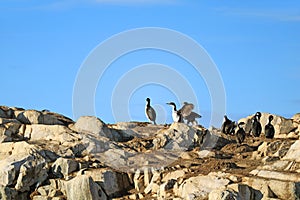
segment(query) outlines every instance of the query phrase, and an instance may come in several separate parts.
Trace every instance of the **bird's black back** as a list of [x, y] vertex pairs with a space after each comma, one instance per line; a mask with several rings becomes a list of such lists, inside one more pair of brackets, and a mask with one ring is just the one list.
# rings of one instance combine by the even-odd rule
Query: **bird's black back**
[[246, 134], [244, 129], [243, 128], [239, 128], [237, 132], [236, 133], [236, 140], [238, 144], [242, 144], [245, 139]]
[[261, 133], [262, 129], [261, 123], [256, 119], [258, 118], [254, 118], [252, 122], [252, 126], [251, 131], [254, 137], [259, 137]]
[[270, 139], [274, 138], [275, 131], [274, 126], [270, 123], [268, 123], [265, 127], [265, 136], [266, 138], [270, 138]]
[[234, 132], [235, 127], [236, 127], [234, 122], [230, 120], [227, 118], [226, 119], [223, 123], [221, 129], [222, 133], [229, 135], [229, 134], [233, 134]]

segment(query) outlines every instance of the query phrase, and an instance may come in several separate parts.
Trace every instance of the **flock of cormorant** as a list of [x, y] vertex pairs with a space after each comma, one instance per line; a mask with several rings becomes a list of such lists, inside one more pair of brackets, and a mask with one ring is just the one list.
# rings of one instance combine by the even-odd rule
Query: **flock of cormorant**
[[[236, 135], [236, 140], [238, 144], [242, 144], [246, 136], [246, 131], [245, 133], [244, 127], [245, 123], [243, 122], [238, 123], [236, 126], [236, 122], [232, 121], [225, 115], [224, 117], [224, 121], [221, 128], [222, 133], [229, 135]], [[251, 134], [255, 137], [259, 137], [261, 134], [262, 130], [262, 126], [260, 122], [261, 114], [262, 113], [258, 112], [252, 117], [251, 121], [251, 125], [249, 134]], [[273, 115], [270, 115], [268, 119], [268, 123], [265, 125], [264, 130], [265, 137], [270, 139], [274, 138], [275, 131], [274, 127], [271, 123], [273, 119]], [[235, 132], [236, 127], [239, 129]]]
[[[198, 113], [191, 111], [194, 109], [194, 105], [190, 103], [184, 102], [184, 104], [181, 109], [177, 110], [176, 105], [174, 102], [169, 102], [168, 105], [172, 106], [172, 117], [174, 122], [179, 122], [184, 123], [184, 120], [186, 120], [187, 124], [193, 123], [191, 124], [197, 124], [196, 118], [201, 118], [201, 115], [197, 114]], [[146, 101], [146, 107], [145, 111], [147, 118], [155, 124], [156, 124], [156, 114], [155, 110], [151, 107], [149, 98], [147, 98]]]
[[[196, 118], [200, 118], [202, 116], [192, 111], [194, 109], [194, 105], [190, 103], [184, 102], [184, 105], [178, 111], [176, 108], [176, 104], [173, 102], [169, 102], [168, 105], [172, 106], [172, 117], [174, 122], [179, 122], [184, 123], [186, 119], [186, 123], [188, 124], [192, 123], [193, 125], [197, 124]], [[241, 122], [237, 123], [231, 120], [225, 115], [223, 123], [221, 128], [221, 132], [227, 135], [236, 135], [236, 141], [239, 145], [242, 144], [245, 139], [246, 135], [244, 128], [245, 123]], [[251, 118], [251, 126], [249, 134], [251, 134], [255, 137], [260, 137], [262, 130], [262, 126], [260, 122], [260, 119], [262, 115], [259, 111]], [[147, 118], [156, 125], [156, 114], [155, 110], [151, 107], [149, 97], [145, 100], [147, 101], [145, 111]], [[268, 123], [265, 125], [264, 130], [265, 137], [271, 139], [274, 137], [275, 131], [274, 127], [271, 123], [273, 119], [273, 117], [271, 114], [268, 119]]]

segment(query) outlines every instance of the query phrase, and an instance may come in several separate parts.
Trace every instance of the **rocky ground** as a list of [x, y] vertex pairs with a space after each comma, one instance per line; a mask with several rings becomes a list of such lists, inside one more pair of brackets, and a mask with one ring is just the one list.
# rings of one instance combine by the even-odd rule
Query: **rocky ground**
[[[155, 125], [139, 122], [125, 122], [114, 124], [106, 124], [96, 117], [84, 116], [74, 122], [70, 119], [61, 115], [47, 111], [26, 110], [19, 108], [0, 106], [0, 199], [14, 199], [19, 200], [26, 199], [43, 200], [114, 199], [207, 199], [212, 200], [251, 199], [280, 199], [285, 200], [300, 199], [300, 143], [299, 139], [300, 123], [300, 115], [296, 114], [292, 119], [287, 119], [274, 115], [273, 124], [276, 130], [274, 139], [265, 139], [263, 133], [260, 138], [254, 138], [248, 135], [243, 145], [238, 145], [235, 141], [235, 137], [221, 134], [219, 129], [215, 128], [206, 129], [200, 126], [191, 127], [181, 123], [176, 123], [169, 125]], [[249, 131], [251, 115], [241, 120], [246, 123], [245, 130]], [[263, 126], [267, 123], [268, 113], [263, 113], [261, 120]]]

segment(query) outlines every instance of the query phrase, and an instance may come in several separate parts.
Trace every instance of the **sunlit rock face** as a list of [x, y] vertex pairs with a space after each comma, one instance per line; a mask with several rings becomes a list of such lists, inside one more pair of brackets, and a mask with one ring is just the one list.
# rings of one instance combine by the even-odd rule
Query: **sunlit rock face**
[[261, 137], [253, 137], [250, 132], [252, 115], [239, 120], [245, 122], [246, 140], [241, 144], [236, 144], [236, 135], [223, 135], [218, 127], [207, 129], [199, 125], [192, 126], [182, 123], [155, 125], [145, 122], [121, 122], [114, 124], [107, 124], [95, 116], [82, 116], [76, 122], [62, 115], [48, 111], [27, 110], [20, 108], [0, 106], [0, 199], [104, 199], [210, 199], [300, 199], [299, 185], [300, 179], [300, 145], [298, 140], [299, 136], [300, 118], [298, 113], [290, 119], [275, 115], [272, 123], [275, 128], [275, 139], [267, 139], [264, 135], [264, 128], [270, 114], [262, 112], [261, 122], [263, 129]]

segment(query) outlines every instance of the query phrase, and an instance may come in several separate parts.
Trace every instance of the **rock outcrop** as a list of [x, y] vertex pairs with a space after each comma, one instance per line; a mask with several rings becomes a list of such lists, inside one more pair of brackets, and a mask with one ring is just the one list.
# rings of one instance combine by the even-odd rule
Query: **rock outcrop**
[[[0, 199], [10, 200], [17, 199], [51, 200], [76, 199], [104, 200], [109, 199], [179, 199], [232, 200], [284, 199], [293, 200], [300, 199], [300, 154], [299, 129], [300, 125], [299, 114], [290, 119], [274, 115], [275, 139], [266, 139], [263, 134], [258, 138], [247, 135], [244, 143], [240, 145], [236, 144], [234, 136], [223, 135], [218, 128], [207, 129], [199, 125], [195, 126], [190, 126], [180, 123], [174, 123], [170, 125], [154, 125], [143, 122], [122, 122], [115, 124], [105, 124], [101, 119], [90, 116], [82, 116], [75, 122], [64, 116], [48, 111], [25, 110], [20, 108], [0, 106]], [[249, 127], [251, 116], [239, 120], [246, 122], [246, 132]], [[268, 113], [263, 113], [261, 120], [263, 127], [267, 121]]]
[[[273, 115], [274, 119], [273, 119], [272, 123], [275, 129], [275, 138], [298, 138], [299, 128], [298, 130], [299, 124], [299, 119], [296, 114], [292, 119], [287, 119], [281, 116], [276, 115], [272, 114]], [[254, 115], [252, 115], [245, 118], [239, 120], [239, 122], [245, 122], [245, 129], [246, 133], [250, 133], [251, 123], [251, 119], [252, 119]], [[260, 121], [260, 122], [262, 126], [262, 133], [264, 136], [264, 128], [267, 123], [268, 123], [268, 119], [269, 115], [272, 115], [269, 113], [261, 113], [262, 115]]]

